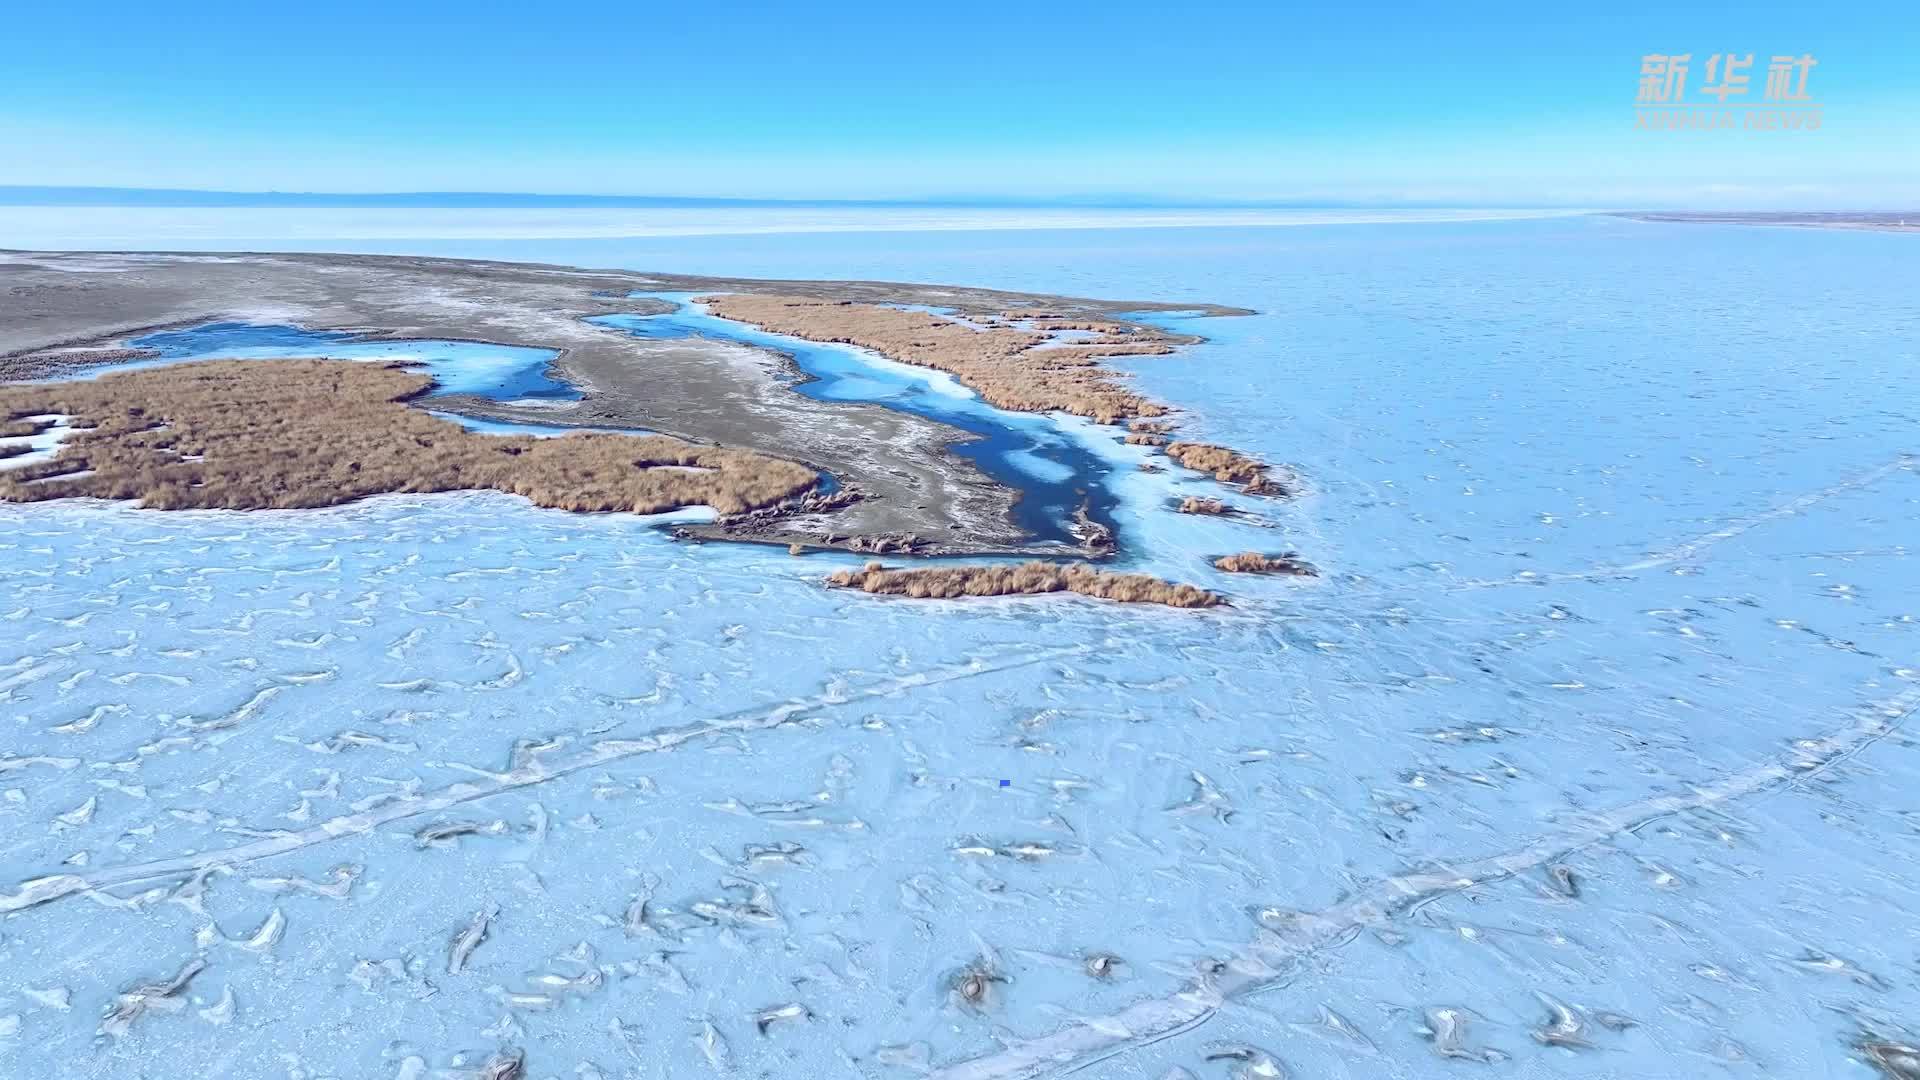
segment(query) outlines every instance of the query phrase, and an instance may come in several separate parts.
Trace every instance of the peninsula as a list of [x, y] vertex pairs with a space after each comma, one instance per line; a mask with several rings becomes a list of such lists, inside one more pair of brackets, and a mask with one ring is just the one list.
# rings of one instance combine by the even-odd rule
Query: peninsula
[[[954, 286], [850, 281], [763, 281], [436, 258], [306, 254], [14, 253], [0, 253], [0, 287], [10, 298], [0, 315], [0, 380], [45, 379], [140, 357], [133, 340], [156, 330], [230, 321], [352, 331], [370, 340], [455, 339], [557, 350], [549, 374], [579, 390], [577, 401], [515, 402], [470, 395], [437, 395], [435, 409], [471, 416], [565, 427], [633, 429], [714, 451], [722, 447], [811, 469], [833, 480], [834, 497], [796, 498], [790, 470], [768, 466], [777, 478], [742, 501], [722, 499], [720, 521], [690, 528], [695, 535], [864, 551], [901, 550], [933, 554], [1103, 554], [1098, 529], [1085, 552], [1036, 543], [1010, 520], [1017, 493], [946, 449], [972, 436], [937, 421], [873, 403], [821, 400], [792, 392], [799, 375], [778, 351], [701, 337], [653, 341], [588, 321], [600, 315], [660, 312], [666, 305], [635, 293], [682, 292], [711, 297], [714, 313], [792, 336], [855, 343], [897, 360], [946, 370], [1002, 408], [1027, 411], [1059, 410], [1111, 423], [1135, 420], [1129, 440], [1163, 446], [1175, 460], [1255, 491], [1275, 493], [1262, 466], [1231, 451], [1168, 438], [1170, 406], [1140, 397], [1102, 359], [1165, 354], [1198, 340], [1128, 317], [1158, 310], [1221, 317], [1245, 312], [1217, 305], [1130, 300], [1108, 301]], [[52, 411], [40, 390], [15, 408]], [[103, 480], [58, 483], [57, 490], [94, 490]], [[233, 386], [258, 391], [257, 376], [240, 372]]]
[[[1288, 493], [1266, 464], [1230, 448], [1177, 438], [1175, 408], [1137, 393], [1107, 360], [1164, 355], [1201, 340], [1140, 319], [1143, 313], [1176, 311], [1202, 317], [1245, 313], [1217, 305], [1095, 300], [964, 287], [853, 281], [765, 281], [430, 258], [296, 254], [53, 253], [0, 252], [0, 379], [0, 489], [0, 501], [28, 502], [75, 496], [135, 499], [147, 507], [253, 509], [328, 506], [379, 493], [488, 488], [524, 495], [539, 505], [581, 511], [657, 512], [704, 505], [717, 519], [680, 527], [690, 537], [761, 541], [807, 550], [1098, 558], [1113, 551], [1113, 530], [1080, 512], [1073, 545], [1025, 532], [1011, 513], [1023, 492], [986, 474], [949, 448], [980, 436], [906, 409], [794, 393], [807, 376], [779, 349], [698, 334], [653, 338], [604, 324], [607, 316], [653, 316], [676, 308], [658, 295], [694, 295], [713, 316], [795, 340], [843, 344], [949, 374], [1001, 411], [1065, 413], [1116, 427], [1115, 436], [1254, 496]], [[197, 360], [77, 377], [150, 358], [148, 334], [220, 323], [347, 333], [359, 342], [462, 341], [552, 351], [547, 376], [571, 395], [531, 399], [439, 392], [419, 409], [435, 380], [406, 364], [328, 359], [323, 338], [310, 359]], [[1020, 571], [873, 572], [841, 583], [920, 596], [1061, 591], [1204, 607], [1211, 595], [1108, 575], [1030, 567]], [[559, 438], [474, 433], [446, 416], [582, 431]]]

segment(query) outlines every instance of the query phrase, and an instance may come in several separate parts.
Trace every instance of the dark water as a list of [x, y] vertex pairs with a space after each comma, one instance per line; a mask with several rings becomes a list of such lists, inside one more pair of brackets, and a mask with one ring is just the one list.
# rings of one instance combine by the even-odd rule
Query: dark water
[[769, 333], [703, 313], [682, 294], [634, 294], [679, 304], [678, 311], [660, 315], [610, 315], [591, 320], [641, 337], [660, 339], [707, 337], [772, 349], [788, 355], [809, 378], [792, 389], [816, 400], [871, 403], [945, 423], [973, 436], [951, 448], [989, 477], [1019, 493], [1013, 519], [1024, 530], [1044, 542], [1079, 543], [1068, 527], [1083, 507], [1093, 521], [1113, 529], [1115, 498], [1107, 483], [1111, 465], [1063, 434], [1049, 419], [996, 410], [973, 396], [942, 389], [940, 377], [873, 363], [847, 347], [814, 343]]

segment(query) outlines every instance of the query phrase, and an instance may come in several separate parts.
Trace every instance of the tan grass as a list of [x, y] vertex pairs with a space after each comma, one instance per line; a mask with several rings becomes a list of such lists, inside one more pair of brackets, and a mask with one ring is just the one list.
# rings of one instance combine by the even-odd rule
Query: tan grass
[[1169, 409], [1126, 388], [1121, 374], [1101, 368], [1100, 360], [1121, 356], [1172, 353], [1175, 339], [1150, 329], [1097, 320], [1066, 321], [1057, 313], [1007, 313], [1007, 317], [1036, 321], [1048, 330], [1075, 328], [1102, 332], [1103, 339], [1041, 349], [1048, 333], [998, 327], [981, 330], [929, 313], [869, 304], [780, 295], [734, 294], [700, 298], [715, 314], [778, 333], [819, 342], [847, 344], [870, 349], [897, 361], [949, 372], [996, 407], [1025, 412], [1062, 411], [1108, 424], [1128, 421], [1128, 444], [1162, 447], [1179, 463], [1259, 495], [1286, 495], [1285, 487], [1270, 477], [1266, 465], [1222, 446], [1169, 440], [1173, 424], [1152, 418], [1168, 415]]
[[1164, 450], [1170, 458], [1184, 467], [1209, 474], [1222, 483], [1239, 484], [1247, 494], [1278, 495], [1287, 493], [1285, 487], [1268, 476], [1268, 466], [1231, 449], [1209, 444], [1186, 442], [1172, 442]]
[[1062, 411], [1108, 424], [1129, 418], [1163, 416], [1168, 409], [1124, 387], [1121, 376], [1097, 366], [1103, 356], [1172, 353], [1172, 345], [1140, 333], [1119, 344], [1077, 343], [1072, 346], [1037, 349], [1049, 339], [1045, 333], [1006, 328], [978, 330], [929, 313], [875, 305], [780, 295], [732, 294], [701, 298], [715, 314], [779, 333], [819, 342], [849, 344], [871, 349], [895, 360], [951, 373], [996, 407], [1025, 412]]
[[[151, 508], [263, 509], [331, 506], [380, 493], [491, 489], [523, 495], [539, 505], [571, 510], [650, 513], [708, 504], [724, 515], [766, 506], [813, 487], [817, 475], [804, 465], [751, 452], [701, 446], [666, 437], [584, 433], [549, 439], [476, 434], [405, 404], [431, 387], [431, 379], [391, 365], [329, 360], [236, 360], [193, 363], [108, 375], [93, 381], [0, 386], [0, 421], [41, 413], [70, 414], [75, 429], [52, 460], [0, 473], [0, 500], [26, 502], [68, 497], [134, 499]], [[91, 469], [85, 477], [30, 481]]]
[[870, 562], [861, 570], [840, 570], [827, 579], [832, 586], [861, 589], [869, 593], [924, 598], [948, 598], [1042, 594], [1066, 591], [1120, 602], [1155, 603], [1181, 608], [1207, 608], [1225, 603], [1220, 595], [1185, 584], [1171, 583], [1146, 575], [1099, 571], [1083, 564], [1063, 564], [1035, 561], [1019, 565], [937, 566], [909, 569], [890, 569], [877, 562]]
[[1249, 551], [1216, 558], [1213, 565], [1224, 572], [1240, 573], [1280, 574], [1296, 576], [1318, 576], [1318, 570], [1291, 553], [1272, 555]]
[[17, 438], [28, 437], [39, 434], [53, 425], [53, 421], [31, 421], [24, 419], [0, 420], [0, 438]]

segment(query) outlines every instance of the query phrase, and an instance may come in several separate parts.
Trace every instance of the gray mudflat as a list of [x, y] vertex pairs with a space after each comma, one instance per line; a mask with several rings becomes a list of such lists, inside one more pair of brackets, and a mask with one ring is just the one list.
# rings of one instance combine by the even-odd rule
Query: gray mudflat
[[738, 446], [805, 462], [834, 475], [861, 499], [826, 511], [805, 509], [693, 531], [717, 537], [873, 550], [877, 541], [912, 535], [927, 554], [1043, 551], [1009, 521], [1015, 494], [945, 449], [964, 434], [944, 424], [873, 405], [821, 402], [793, 392], [791, 364], [778, 353], [723, 341], [649, 341], [583, 321], [592, 315], [659, 310], [652, 302], [625, 298], [629, 291], [774, 292], [872, 302], [929, 304], [982, 314], [1029, 306], [1087, 317], [1156, 309], [1238, 314], [1240, 309], [1142, 301], [1102, 301], [936, 285], [716, 278], [434, 258], [347, 255], [0, 252], [0, 380], [39, 377], [127, 357], [127, 340], [157, 328], [227, 321], [291, 324], [313, 329], [349, 329], [391, 338], [463, 339], [560, 350], [554, 372], [583, 389], [585, 398], [571, 407], [521, 410], [483, 399], [436, 399], [435, 403], [478, 415], [561, 424], [638, 426], [696, 441]]

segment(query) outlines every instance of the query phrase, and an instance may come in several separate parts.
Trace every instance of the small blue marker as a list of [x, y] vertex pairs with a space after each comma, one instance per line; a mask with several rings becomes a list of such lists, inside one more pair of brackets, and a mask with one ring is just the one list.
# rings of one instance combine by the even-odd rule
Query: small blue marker
[[1006, 779], [1001, 779], [999, 782], [999, 786], [1003, 788], [1010, 787], [1010, 780]]

